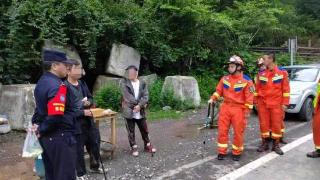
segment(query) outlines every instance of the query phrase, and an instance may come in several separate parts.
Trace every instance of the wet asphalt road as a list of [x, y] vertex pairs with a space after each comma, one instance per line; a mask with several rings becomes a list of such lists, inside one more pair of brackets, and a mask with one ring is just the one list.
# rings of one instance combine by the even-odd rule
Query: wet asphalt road
[[[149, 123], [149, 127], [151, 140], [157, 149], [157, 153], [153, 157], [149, 154], [143, 152], [143, 143], [140, 134], [137, 129], [136, 137], [140, 150], [140, 155], [138, 158], [130, 156], [127, 139], [127, 134], [122, 122], [118, 121], [118, 146], [114, 157], [112, 160], [104, 158], [103, 162], [108, 171], [107, 175], [108, 179], [156, 179], [160, 177], [164, 179], [216, 179], [250, 162], [255, 160], [269, 152], [259, 153], [255, 150], [260, 143], [259, 132], [259, 126], [257, 117], [253, 114], [248, 122], [245, 138], [245, 149], [241, 161], [237, 162], [232, 161], [230, 157], [223, 161], [219, 161], [215, 159], [217, 146], [216, 145], [217, 129], [211, 129], [198, 131], [198, 128], [202, 122], [206, 110], [198, 110], [200, 111], [190, 113], [184, 118], [180, 120], [171, 120]], [[310, 122], [304, 122], [297, 120], [296, 116], [291, 116], [286, 121], [286, 141], [291, 142], [311, 132]], [[89, 179], [103, 179], [103, 175], [89, 174]], [[208, 158], [211, 159], [203, 163], [193, 166], [195, 162]], [[104, 135], [107, 129], [101, 127], [101, 134]], [[192, 167], [181, 170], [180, 168], [190, 165], [191, 163]], [[175, 172], [167, 177], [168, 172]]]

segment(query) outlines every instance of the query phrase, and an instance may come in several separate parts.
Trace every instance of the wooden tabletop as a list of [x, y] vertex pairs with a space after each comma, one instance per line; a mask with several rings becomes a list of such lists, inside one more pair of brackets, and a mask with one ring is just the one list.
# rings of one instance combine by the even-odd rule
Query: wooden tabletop
[[106, 109], [98, 108], [93, 108], [95, 109], [90, 109], [92, 113], [94, 118], [98, 118], [111, 117], [117, 115], [117, 112], [113, 111], [111, 111], [107, 113], [105, 113]]

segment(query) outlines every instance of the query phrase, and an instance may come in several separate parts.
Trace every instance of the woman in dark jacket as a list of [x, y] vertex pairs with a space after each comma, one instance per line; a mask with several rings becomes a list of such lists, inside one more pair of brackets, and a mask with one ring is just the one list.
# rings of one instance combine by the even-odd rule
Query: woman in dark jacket
[[126, 121], [126, 127], [127, 127], [129, 143], [131, 148], [131, 152], [133, 156], [138, 156], [139, 154], [137, 145], [135, 139], [135, 124], [137, 124], [144, 142], [144, 151], [151, 153], [155, 153], [156, 149], [152, 145], [150, 142], [148, 129], [146, 119], [145, 109], [147, 105], [149, 99], [148, 90], [145, 82], [138, 79], [138, 68], [132, 65], [126, 69], [128, 73], [128, 79], [124, 79], [121, 81], [122, 103], [122, 114]]

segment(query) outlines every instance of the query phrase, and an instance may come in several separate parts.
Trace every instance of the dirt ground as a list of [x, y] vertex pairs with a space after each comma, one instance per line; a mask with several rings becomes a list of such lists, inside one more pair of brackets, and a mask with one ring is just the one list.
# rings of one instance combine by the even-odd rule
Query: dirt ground
[[[138, 158], [130, 156], [130, 153], [126, 129], [123, 120], [117, 121], [117, 147], [113, 160], [103, 156], [102, 160], [107, 173], [107, 178], [119, 180], [144, 179], [154, 179], [172, 170], [178, 169], [187, 164], [193, 163], [208, 157], [216, 156], [217, 142], [216, 144], [217, 129], [208, 129], [200, 131], [198, 129], [202, 124], [206, 115], [206, 109], [199, 110], [190, 112], [190, 113], [178, 120], [166, 119], [160, 121], [148, 122], [148, 126], [151, 140], [157, 149], [157, 153], [153, 156], [148, 153], [143, 152], [143, 143], [141, 139], [140, 134], [136, 128], [136, 138], [140, 154]], [[245, 150], [241, 161], [235, 163], [229, 158], [222, 162], [215, 159], [209, 161], [199, 166], [185, 170], [166, 179], [216, 179], [266, 154], [264, 153], [259, 153], [255, 150], [260, 145], [259, 122], [256, 115], [252, 114], [247, 126], [245, 136]], [[0, 135], [0, 180], [29, 180], [40, 179], [33, 173], [33, 160], [21, 158], [23, 143], [26, 133], [13, 131], [8, 134]], [[302, 122], [297, 120], [293, 117], [285, 122], [286, 126], [286, 140], [289, 142], [310, 133], [310, 122]], [[100, 133], [103, 139], [107, 139], [110, 132], [108, 124], [101, 123], [100, 126]], [[103, 179], [103, 174], [88, 174], [90, 180], [99, 180]], [[230, 130], [230, 139], [232, 134]]]
[[23, 142], [26, 134], [23, 132], [11, 131], [10, 133], [2, 135], [0, 135], [0, 180], [33, 180], [40, 179], [36, 177], [33, 171], [33, 160], [24, 158], [21, 157]]

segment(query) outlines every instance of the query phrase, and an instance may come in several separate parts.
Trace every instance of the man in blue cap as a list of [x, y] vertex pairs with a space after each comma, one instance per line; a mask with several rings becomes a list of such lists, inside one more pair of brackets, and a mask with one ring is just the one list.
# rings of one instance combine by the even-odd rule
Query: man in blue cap
[[[45, 180], [76, 180], [76, 140], [74, 135], [76, 120], [75, 115], [73, 111], [75, 103], [68, 96], [67, 88], [63, 83], [62, 79], [66, 77], [68, 68], [74, 63], [72, 61], [68, 60], [65, 53], [55, 50], [44, 49], [42, 53], [43, 67], [45, 72], [39, 80], [36, 86], [34, 94], [36, 102], [36, 108], [31, 122], [34, 124], [33, 129], [38, 133], [39, 141], [43, 149], [42, 157], [45, 168]], [[87, 117], [91, 115], [90, 110], [85, 110], [84, 113]]]

